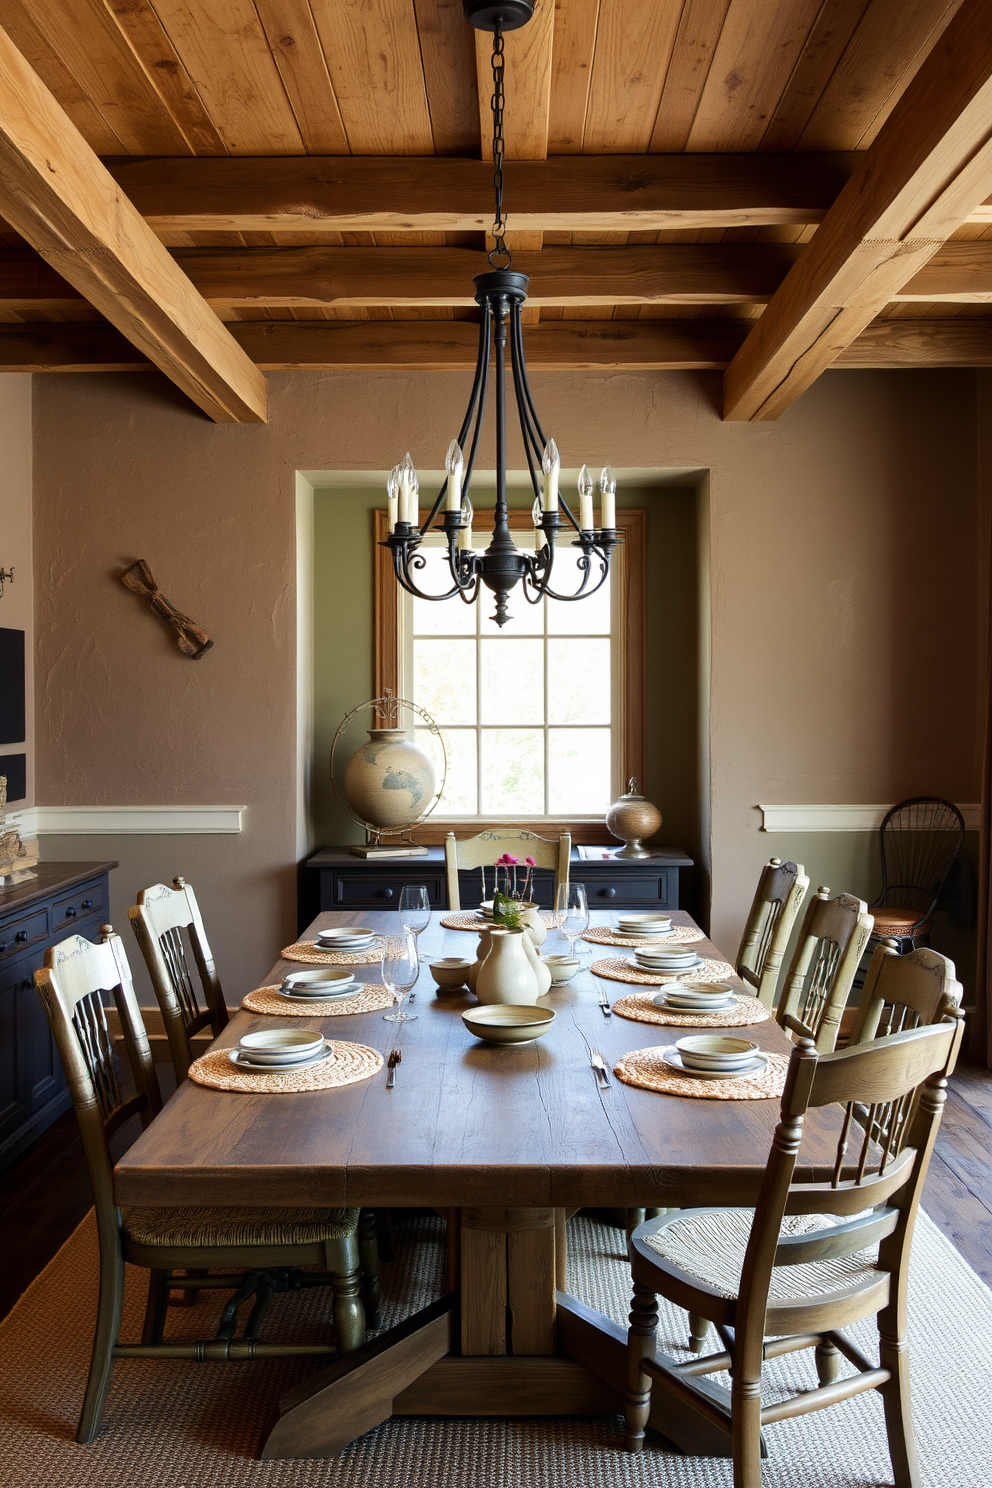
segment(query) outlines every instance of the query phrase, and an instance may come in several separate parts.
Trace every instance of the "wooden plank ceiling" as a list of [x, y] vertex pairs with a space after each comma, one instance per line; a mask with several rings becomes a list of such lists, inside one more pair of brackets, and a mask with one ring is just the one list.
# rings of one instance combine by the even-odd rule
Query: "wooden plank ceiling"
[[[518, 266], [533, 277], [527, 348], [535, 366], [725, 366], [734, 361], [732, 416], [775, 417], [825, 365], [986, 365], [992, 341], [992, 167], [977, 168], [917, 253], [858, 298], [861, 315], [839, 315], [833, 337], [820, 335], [811, 376], [790, 373], [788, 319], [809, 244], [852, 178], [885, 153], [890, 114], [949, 113], [928, 159], [936, 159], [969, 102], [954, 95], [955, 66], [971, 30], [989, 30], [987, 0], [549, 0], [538, 0], [535, 20], [506, 39], [506, 207]], [[490, 216], [489, 45], [466, 25], [459, 0], [0, 0], [0, 26], [73, 125], [72, 136], [108, 165], [110, 177], [169, 251], [193, 298], [229, 325], [225, 358], [245, 353], [260, 366], [465, 366], [472, 347], [472, 275], [481, 271]], [[0, 368], [55, 369], [150, 366], [156, 355], [36, 241], [11, 209], [7, 181], [0, 183]], [[842, 272], [825, 296], [832, 312], [844, 311]], [[801, 310], [822, 328], [823, 294]], [[961, 133], [981, 155], [980, 124]], [[764, 315], [765, 342], [749, 334]]]

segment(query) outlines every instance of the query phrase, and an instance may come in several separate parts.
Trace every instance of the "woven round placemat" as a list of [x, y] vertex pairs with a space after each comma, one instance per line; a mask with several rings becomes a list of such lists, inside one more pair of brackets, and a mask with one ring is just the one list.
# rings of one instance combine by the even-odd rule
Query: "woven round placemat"
[[[468, 930], [480, 932], [484, 929], [492, 927], [489, 922], [481, 920], [475, 912], [455, 912], [442, 917], [440, 923], [444, 928], [459, 930]], [[547, 927], [553, 928], [555, 922], [553, 914], [543, 911], [542, 916]]]
[[643, 970], [634, 963], [622, 957], [608, 958], [592, 963], [589, 969], [595, 974], [608, 979], [637, 984], [659, 986], [672, 981], [689, 980], [707, 983], [724, 981], [736, 975], [728, 963], [712, 959], [705, 959], [700, 967], [665, 973], [656, 973]]
[[618, 930], [607, 927], [589, 929], [581, 938], [592, 943], [610, 946], [638, 947], [661, 944], [689, 944], [705, 939], [704, 933], [696, 928], [689, 926], [678, 926], [663, 935], [649, 938], [625, 936]]
[[305, 962], [318, 965], [357, 965], [372, 964], [382, 960], [381, 947], [362, 951], [328, 951], [318, 950], [314, 942], [298, 942], [282, 950], [281, 955], [284, 959]]
[[199, 1057], [189, 1068], [189, 1077], [198, 1084], [223, 1091], [251, 1093], [294, 1093], [323, 1090], [351, 1084], [372, 1077], [383, 1068], [384, 1060], [379, 1052], [363, 1045], [341, 1041], [328, 1041], [332, 1050], [332, 1057], [305, 1068], [271, 1074], [248, 1072], [236, 1068], [229, 1059], [229, 1051], [225, 1049], [212, 1050]]
[[623, 997], [611, 1004], [615, 1013], [634, 1021], [679, 1027], [741, 1027], [763, 1022], [771, 1016], [770, 1010], [752, 996], [737, 996], [729, 1007], [711, 1012], [686, 1011], [659, 1007], [651, 1001], [653, 994], [641, 993]]
[[679, 1074], [663, 1060], [663, 1045], [630, 1052], [614, 1065], [614, 1075], [624, 1083], [651, 1091], [695, 1098], [725, 1100], [759, 1100], [780, 1097], [784, 1090], [788, 1061], [787, 1056], [775, 1053], [768, 1054], [768, 1064], [759, 1074], [730, 1080], [712, 1080]]
[[359, 992], [347, 999], [291, 1001], [282, 995], [279, 988], [274, 985], [256, 989], [244, 996], [241, 1007], [256, 1014], [302, 1017], [341, 1016], [383, 1010], [393, 1005], [395, 998], [385, 987], [378, 985], [363, 986]]

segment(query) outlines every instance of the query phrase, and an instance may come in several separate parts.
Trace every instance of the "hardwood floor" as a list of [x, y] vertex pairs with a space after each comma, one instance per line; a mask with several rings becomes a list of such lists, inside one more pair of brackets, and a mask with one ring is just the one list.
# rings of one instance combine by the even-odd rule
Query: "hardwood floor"
[[[0, 1177], [0, 1230], [5, 1264], [0, 1270], [0, 1318], [5, 1315], [65, 1241], [91, 1206], [91, 1192], [74, 1114], [68, 1112]], [[964, 1065], [955, 1073], [924, 1193], [924, 1208], [988, 1285], [992, 1282], [992, 1071]], [[125, 1127], [114, 1144], [123, 1150], [137, 1134], [137, 1122], [132, 1133]], [[166, 1067], [159, 1067], [163, 1085], [167, 1077]]]

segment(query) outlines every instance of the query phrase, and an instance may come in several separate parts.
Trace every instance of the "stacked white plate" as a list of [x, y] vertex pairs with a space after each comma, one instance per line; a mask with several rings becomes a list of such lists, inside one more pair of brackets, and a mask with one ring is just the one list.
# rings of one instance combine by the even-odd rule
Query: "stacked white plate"
[[635, 956], [637, 965], [643, 969], [659, 973], [683, 973], [697, 969], [704, 963], [693, 948], [677, 945], [665, 947], [645, 947], [636, 949]]
[[684, 1011], [720, 1011], [733, 1004], [733, 988], [728, 984], [704, 984], [691, 982], [671, 982], [651, 999], [656, 1005]]
[[318, 932], [316, 943], [317, 949], [335, 951], [355, 951], [369, 948], [374, 938], [374, 932], [358, 926], [350, 927], [334, 927]]
[[618, 915], [617, 928], [618, 933], [624, 936], [642, 937], [647, 940], [655, 939], [672, 931], [671, 917], [657, 914], [640, 913]]
[[293, 972], [286, 976], [280, 989], [284, 996], [301, 1002], [339, 1000], [354, 996], [360, 989], [360, 984], [351, 971], [345, 968], [328, 967], [321, 970]]
[[229, 1050], [229, 1058], [237, 1067], [261, 1072], [274, 1073], [307, 1067], [329, 1057], [331, 1052], [322, 1034], [299, 1030], [270, 1029], [244, 1035], [236, 1048]]
[[679, 1040], [676, 1045], [664, 1051], [665, 1062], [685, 1073], [711, 1079], [732, 1079], [759, 1072], [765, 1068], [768, 1059], [755, 1044], [740, 1038], [723, 1035], [696, 1035]]

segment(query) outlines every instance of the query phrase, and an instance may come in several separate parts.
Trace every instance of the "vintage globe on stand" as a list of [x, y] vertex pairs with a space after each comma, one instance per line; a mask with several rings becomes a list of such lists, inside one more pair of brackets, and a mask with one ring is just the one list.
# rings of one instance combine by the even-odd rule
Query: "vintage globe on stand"
[[[381, 698], [371, 699], [349, 712], [338, 728], [331, 751], [331, 774], [335, 792], [353, 820], [366, 829], [367, 842], [351, 850], [358, 856], [409, 856], [426, 854], [427, 849], [405, 835], [431, 812], [440, 797], [446, 775], [446, 754], [440, 731], [432, 718], [416, 704], [395, 697], [387, 690]], [[368, 708], [379, 725], [367, 729], [367, 740], [357, 746], [345, 765], [341, 790], [336, 773], [336, 753], [342, 736], [357, 715]], [[409, 709], [438, 740], [444, 766], [440, 786], [431, 757], [410, 740], [410, 730], [399, 726], [400, 709]]]

